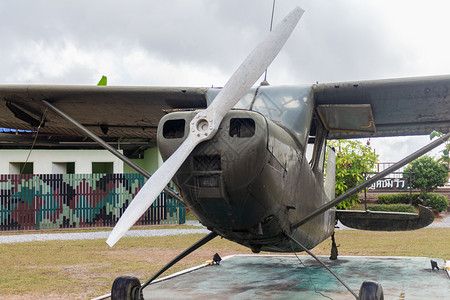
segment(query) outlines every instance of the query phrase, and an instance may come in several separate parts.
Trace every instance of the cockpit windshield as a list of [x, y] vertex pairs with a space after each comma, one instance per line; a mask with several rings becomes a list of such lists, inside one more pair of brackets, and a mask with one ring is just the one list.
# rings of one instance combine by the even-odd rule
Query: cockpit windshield
[[[267, 118], [289, 130], [296, 137], [299, 144], [305, 148], [309, 134], [313, 111], [314, 106], [312, 94], [312, 85], [304, 85], [302, 86], [276, 86], [278, 87], [264, 86], [250, 89], [248, 93], [233, 107], [236, 109], [242, 109], [256, 111], [262, 114]], [[216, 95], [219, 93], [220, 89], [210, 89], [207, 93], [207, 99], [208, 105], [212, 102]]]

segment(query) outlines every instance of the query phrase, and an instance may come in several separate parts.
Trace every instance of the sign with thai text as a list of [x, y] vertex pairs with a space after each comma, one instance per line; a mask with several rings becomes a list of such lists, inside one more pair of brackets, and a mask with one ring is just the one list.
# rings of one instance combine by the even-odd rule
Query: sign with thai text
[[377, 181], [367, 188], [369, 190], [404, 190], [409, 188], [408, 183], [408, 179], [406, 178], [385, 178]]

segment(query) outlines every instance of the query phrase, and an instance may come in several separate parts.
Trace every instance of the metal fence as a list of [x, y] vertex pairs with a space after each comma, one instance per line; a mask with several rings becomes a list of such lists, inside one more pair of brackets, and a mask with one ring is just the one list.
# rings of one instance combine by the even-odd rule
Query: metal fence
[[[145, 178], [139, 174], [50, 174], [34, 175], [0, 175], [0, 230], [28, 230], [58, 228], [74, 228], [114, 226], [134, 196], [145, 182]], [[163, 192], [148, 210], [138, 221], [135, 225], [164, 224], [181, 224], [185, 222], [185, 210], [184, 206], [168, 196]]]
[[[379, 173], [390, 167], [396, 163], [394, 162], [384, 162], [380, 163], [376, 163], [373, 172], [375, 173]], [[405, 167], [401, 167], [403, 168], [399, 168], [395, 173], [396, 174], [392, 174], [392, 177], [397, 178], [402, 178], [402, 175], [404, 171]]]
[[[373, 172], [377, 173], [381, 172], [395, 164], [394, 162], [384, 162], [380, 163], [376, 163], [374, 167]], [[402, 178], [402, 173], [404, 172], [405, 168], [406, 167], [401, 167], [403, 168], [399, 168], [393, 176], [393, 177], [398, 178]], [[446, 185], [450, 185], [450, 172], [449, 170], [449, 174], [448, 178], [447, 183]]]

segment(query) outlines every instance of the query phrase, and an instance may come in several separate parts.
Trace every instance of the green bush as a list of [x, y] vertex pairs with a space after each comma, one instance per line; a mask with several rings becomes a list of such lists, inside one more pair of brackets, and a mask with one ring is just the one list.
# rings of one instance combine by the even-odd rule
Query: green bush
[[439, 212], [445, 211], [447, 208], [449, 204], [445, 196], [436, 194], [428, 194], [424, 195], [421, 195], [425, 198], [424, 201], [424, 205], [427, 206], [431, 207], [435, 209]]
[[[430, 207], [437, 210], [439, 212], [445, 211], [449, 204], [445, 196], [431, 193], [426, 194], [412, 193], [412, 204], [416, 206], [419, 204]], [[409, 193], [400, 193], [398, 194], [386, 194], [378, 196], [377, 203], [382, 204], [388, 205], [393, 204], [409, 204], [410, 202]]]
[[369, 204], [368, 209], [372, 211], [381, 211], [398, 212], [417, 213], [417, 209], [413, 206], [408, 204], [385, 204], [383, 205], [370, 205]]
[[[377, 199], [377, 203], [382, 204], [409, 204], [410, 202], [410, 194], [408, 193], [401, 193], [397, 194], [385, 194], [379, 195]], [[412, 204], [418, 206], [416, 205], [421, 204], [419, 197], [420, 194], [416, 193], [412, 193]]]
[[447, 181], [448, 173], [447, 167], [440, 162], [436, 161], [432, 156], [425, 155], [415, 160], [405, 167], [403, 176], [406, 178], [410, 178], [411, 175], [408, 172], [414, 173], [412, 175], [411, 186], [416, 189], [419, 189], [423, 193], [429, 193], [434, 191], [440, 186], [444, 186]]

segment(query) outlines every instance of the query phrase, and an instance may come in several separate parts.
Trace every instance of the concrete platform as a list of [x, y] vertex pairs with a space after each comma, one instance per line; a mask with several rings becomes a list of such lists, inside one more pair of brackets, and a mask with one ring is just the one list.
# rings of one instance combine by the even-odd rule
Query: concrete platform
[[[308, 256], [301, 256], [297, 257], [290, 255], [283, 256], [239, 255], [224, 258], [220, 265], [208, 266], [204, 265], [163, 278], [148, 286], [144, 291], [144, 299], [322, 299], [329, 297], [333, 299], [354, 299], [353, 295], [348, 292], [334, 277], [314, 260]], [[340, 256], [337, 261], [330, 261], [327, 256], [320, 259], [343, 279], [357, 295], [363, 281], [369, 279], [375, 280], [381, 283], [384, 289], [385, 299], [450, 299], [450, 278], [445, 271], [432, 271], [429, 258], [393, 257], [358, 257]], [[443, 259], [434, 259], [441, 268], [444, 264]]]

